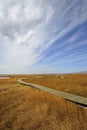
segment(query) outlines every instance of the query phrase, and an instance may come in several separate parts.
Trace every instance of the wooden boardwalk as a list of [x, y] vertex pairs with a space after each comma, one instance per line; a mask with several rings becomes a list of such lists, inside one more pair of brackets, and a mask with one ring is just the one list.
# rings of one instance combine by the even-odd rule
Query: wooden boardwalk
[[66, 92], [60, 91], [46, 87], [40, 85], [29, 83], [23, 81], [23, 79], [20, 79], [17, 81], [21, 84], [33, 87], [43, 91], [47, 92], [51, 94], [53, 94], [57, 96], [59, 96], [67, 100], [75, 103], [81, 105], [85, 107], [87, 107], [87, 98], [85, 97], [80, 96], [73, 94], [68, 93]]

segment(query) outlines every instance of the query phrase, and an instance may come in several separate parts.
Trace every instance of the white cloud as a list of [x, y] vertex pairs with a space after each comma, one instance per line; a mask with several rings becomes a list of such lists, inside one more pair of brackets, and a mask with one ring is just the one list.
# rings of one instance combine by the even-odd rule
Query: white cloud
[[28, 30], [30, 31], [26, 34], [19, 37], [18, 38], [16, 42], [18, 44], [22, 44], [27, 43], [27, 39], [28, 41], [34, 33], [35, 34], [36, 33], [32, 30]]
[[47, 14], [47, 16], [45, 24], [47, 24], [49, 21], [54, 12], [51, 6], [49, 6]]
[[[41, 24], [44, 22], [42, 21], [46, 21], [44, 16], [45, 10], [50, 14], [46, 14], [50, 16], [51, 15], [49, 11], [48, 11], [50, 7], [49, 8], [49, 4], [44, 11], [44, 8], [42, 8], [41, 9], [40, 4], [34, 4], [36, 3], [35, 0], [27, 0], [26, 2], [24, 1], [14, 1], [8, 0], [8, 2], [6, 1], [1, 1], [0, 12], [0, 33], [2, 34], [3, 38], [7, 37], [8, 41], [3, 40], [3, 48], [5, 49], [7, 46], [6, 53], [7, 54], [2, 54], [5, 61], [9, 67], [12, 72], [20, 70], [19, 71], [19, 72], [21, 71], [27, 67], [29, 67], [33, 64], [38, 60], [38, 53], [37, 55], [36, 50], [39, 46], [40, 47], [44, 37], [43, 36], [40, 31], [38, 26], [41, 25], [40, 28], [43, 28]], [[7, 42], [9, 43], [7, 45], [6, 41]], [[48, 20], [50, 19], [49, 17]]]

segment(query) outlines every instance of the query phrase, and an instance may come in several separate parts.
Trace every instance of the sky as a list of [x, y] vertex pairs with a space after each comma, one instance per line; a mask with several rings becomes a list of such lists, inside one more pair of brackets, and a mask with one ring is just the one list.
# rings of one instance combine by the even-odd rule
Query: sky
[[0, 0], [0, 73], [2, 74], [7, 73], [5, 74], [11, 73], [15, 74], [16, 73], [32, 74], [33, 73], [67, 73], [83, 71], [87, 71], [87, 0]]

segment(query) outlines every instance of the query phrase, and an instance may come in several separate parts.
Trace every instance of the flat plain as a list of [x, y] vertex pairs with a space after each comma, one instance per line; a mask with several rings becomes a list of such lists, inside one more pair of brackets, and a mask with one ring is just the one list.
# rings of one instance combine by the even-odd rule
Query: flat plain
[[47, 75], [37, 75], [28, 77], [28, 79], [24, 80], [31, 83], [39, 84], [50, 88], [51, 88], [62, 91], [67, 92], [81, 96], [86, 97], [87, 97], [87, 74], [67, 74], [59, 75], [53, 74], [49, 75], [49, 74]]
[[16, 81], [20, 78], [28, 78], [27, 81], [30, 82], [39, 84], [56, 89], [63, 90], [61, 91], [66, 91], [80, 95], [87, 97], [87, 75], [78, 74], [66, 75], [62, 75], [63, 78], [60, 77], [62, 76], [54, 75], [49, 74], [51, 75], [15, 75], [13, 76], [9, 79], [0, 79], [0, 130], [87, 130], [87, 108], [83, 107], [67, 101], [62, 98], [55, 96], [28, 86], [21, 85]]

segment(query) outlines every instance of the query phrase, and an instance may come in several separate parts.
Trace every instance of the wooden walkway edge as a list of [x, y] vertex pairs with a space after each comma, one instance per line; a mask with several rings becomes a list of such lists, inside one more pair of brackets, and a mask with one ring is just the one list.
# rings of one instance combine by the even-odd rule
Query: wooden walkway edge
[[67, 100], [75, 103], [81, 105], [85, 107], [87, 107], [87, 98], [85, 97], [80, 96], [73, 94], [68, 93], [66, 92], [60, 91], [46, 87], [39, 85], [25, 82], [25, 81], [22, 80], [24, 79], [20, 79], [17, 81], [21, 84], [33, 87], [43, 91], [47, 92], [51, 94], [53, 94], [57, 96], [59, 96]]

